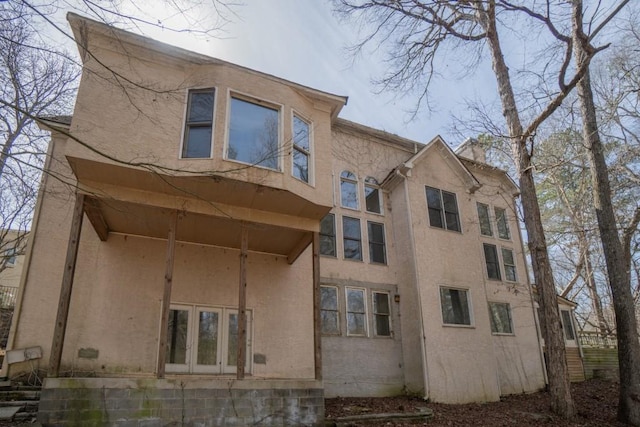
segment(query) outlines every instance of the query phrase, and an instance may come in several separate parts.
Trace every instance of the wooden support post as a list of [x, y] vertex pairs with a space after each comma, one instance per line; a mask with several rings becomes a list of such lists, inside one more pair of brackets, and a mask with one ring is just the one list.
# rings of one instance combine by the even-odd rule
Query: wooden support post
[[66, 259], [63, 276], [53, 337], [48, 372], [48, 377], [58, 377], [59, 371], [64, 341], [67, 325], [70, 302], [80, 238], [83, 219], [83, 211], [85, 195], [78, 192], [76, 196], [67, 250]]
[[245, 224], [242, 224], [241, 237], [240, 265], [239, 268], [239, 294], [238, 315], [237, 372], [237, 380], [244, 379], [245, 373], [246, 350], [247, 344], [247, 328], [246, 305], [246, 293], [247, 283], [246, 266], [248, 246], [248, 230]]
[[312, 253], [313, 261], [313, 313], [314, 335], [314, 356], [315, 376], [316, 380], [322, 380], [322, 365], [321, 342], [321, 303], [320, 280], [320, 259], [319, 255], [320, 249], [320, 241], [318, 232], [313, 232], [313, 239]]
[[166, 353], [168, 330], [168, 322], [170, 311], [171, 294], [174, 260], [177, 223], [178, 214], [175, 210], [171, 215], [169, 223], [165, 269], [164, 290], [162, 301], [161, 324], [157, 363], [157, 378], [164, 378], [165, 374]]

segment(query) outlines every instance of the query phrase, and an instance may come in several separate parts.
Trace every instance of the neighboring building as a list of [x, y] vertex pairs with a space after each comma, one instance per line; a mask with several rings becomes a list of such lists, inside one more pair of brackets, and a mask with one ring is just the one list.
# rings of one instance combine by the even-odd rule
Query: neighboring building
[[[193, 422], [205, 425], [311, 425], [323, 422], [325, 396], [380, 396], [411, 392], [439, 402], [496, 401], [500, 395], [536, 391], [544, 386], [544, 367], [514, 201], [519, 191], [505, 173], [484, 163], [481, 150], [470, 140], [455, 154], [439, 136], [425, 145], [338, 118], [346, 99], [229, 63], [162, 44], [74, 15], [69, 16], [84, 65], [73, 119], [52, 118], [43, 123], [52, 131], [48, 169], [37, 210], [28, 274], [24, 275], [22, 303], [10, 337], [10, 348], [42, 347], [41, 369], [47, 371], [40, 404], [40, 421], [63, 425], [90, 419], [113, 424], [134, 419]], [[34, 360], [3, 367], [9, 376], [34, 369]]]
[[24, 253], [27, 243], [28, 235], [28, 231], [9, 229], [1, 229], [0, 232], [0, 356], [4, 356], [14, 308], [16, 304], [21, 275], [23, 270], [25, 259]]

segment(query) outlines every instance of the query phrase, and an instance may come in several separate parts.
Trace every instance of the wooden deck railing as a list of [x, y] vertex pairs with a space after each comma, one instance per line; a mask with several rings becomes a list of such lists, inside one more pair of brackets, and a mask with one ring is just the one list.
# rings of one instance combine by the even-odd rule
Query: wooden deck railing
[[580, 331], [578, 335], [579, 337], [580, 343], [583, 347], [602, 348], [617, 348], [617, 339], [615, 334], [604, 334], [597, 332]]

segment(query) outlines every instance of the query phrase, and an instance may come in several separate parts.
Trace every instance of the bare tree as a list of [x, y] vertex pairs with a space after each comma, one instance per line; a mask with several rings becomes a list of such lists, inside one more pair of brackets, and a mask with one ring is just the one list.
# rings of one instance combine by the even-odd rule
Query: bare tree
[[[537, 2], [528, 7], [518, 3], [501, 0], [475, 1], [426, 1], [404, 0], [389, 1], [367, 0], [336, 0], [338, 10], [345, 15], [361, 17], [369, 32], [357, 49], [361, 49], [373, 40], [387, 45], [389, 72], [381, 81], [384, 87], [417, 92], [420, 100], [427, 98], [429, 85], [436, 75], [440, 56], [461, 50], [474, 53], [467, 62], [474, 65], [482, 60], [482, 48], [488, 48], [504, 117], [521, 190], [521, 198], [534, 276], [540, 297], [543, 314], [550, 387], [553, 411], [569, 418], [576, 413], [570, 393], [563, 338], [561, 334], [555, 288], [536, 193], [532, 161], [535, 134], [538, 128], [558, 107], [584, 74], [592, 57], [599, 49], [590, 50], [578, 67], [572, 67], [571, 11], [566, 5], [553, 2]], [[533, 67], [541, 72], [536, 75], [538, 85], [547, 88], [547, 93], [521, 92], [521, 104], [534, 107], [526, 110], [518, 105], [510, 69], [502, 46], [501, 31], [511, 31], [519, 26], [524, 31], [529, 31], [522, 22], [517, 22], [522, 16], [535, 26], [537, 35], [545, 40], [554, 53], [553, 58], [546, 57], [543, 67]], [[606, 25], [615, 11], [600, 21]], [[529, 117], [527, 127], [523, 123], [524, 117]]]

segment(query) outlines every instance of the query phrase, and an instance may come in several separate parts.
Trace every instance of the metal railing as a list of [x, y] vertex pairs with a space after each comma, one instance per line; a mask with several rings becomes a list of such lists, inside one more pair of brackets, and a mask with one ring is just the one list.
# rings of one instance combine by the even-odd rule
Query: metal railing
[[583, 347], [602, 348], [617, 348], [617, 338], [615, 334], [603, 334], [599, 332], [582, 331], [578, 333], [580, 343]]

